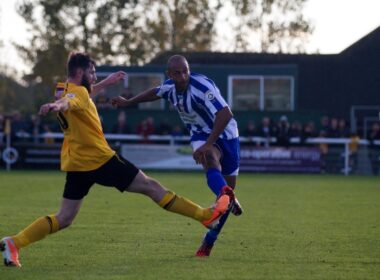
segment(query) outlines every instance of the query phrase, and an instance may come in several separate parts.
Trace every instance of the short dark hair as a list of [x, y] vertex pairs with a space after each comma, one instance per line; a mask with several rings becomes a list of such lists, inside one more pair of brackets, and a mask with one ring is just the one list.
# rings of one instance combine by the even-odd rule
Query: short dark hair
[[85, 53], [75, 52], [71, 52], [69, 55], [67, 65], [67, 73], [69, 77], [74, 77], [78, 68], [80, 68], [84, 70], [91, 66], [92, 65], [96, 66], [96, 65], [95, 61], [91, 59], [89, 55]]

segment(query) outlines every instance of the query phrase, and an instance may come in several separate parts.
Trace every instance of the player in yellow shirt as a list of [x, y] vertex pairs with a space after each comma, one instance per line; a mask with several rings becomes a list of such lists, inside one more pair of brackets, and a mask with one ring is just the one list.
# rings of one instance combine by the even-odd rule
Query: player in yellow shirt
[[125, 74], [121, 72], [114, 73], [98, 84], [94, 84], [96, 80], [95, 63], [89, 56], [83, 53], [72, 53], [69, 57], [67, 66], [68, 76], [66, 83], [60, 85], [62, 89], [55, 102], [42, 105], [40, 109], [40, 114], [45, 115], [50, 112], [57, 112], [59, 122], [64, 134], [64, 139], [61, 152], [61, 169], [67, 173], [61, 206], [57, 213], [39, 218], [19, 233], [13, 236], [3, 238], [0, 243], [0, 249], [3, 255], [5, 266], [21, 266], [18, 257], [20, 249], [47, 236], [69, 226], [79, 211], [84, 198], [95, 183], [105, 186], [114, 187], [121, 192], [125, 191], [144, 194], [149, 197], [160, 206], [165, 209], [197, 220], [207, 227], [211, 228], [217, 225], [221, 216], [229, 209], [230, 203], [234, 198], [234, 194], [231, 188], [226, 187], [213, 206], [208, 208], [203, 208], [189, 200], [179, 196], [163, 187], [159, 182], [149, 177], [129, 161], [117, 155], [109, 146], [104, 136], [96, 108], [90, 97], [91, 92], [98, 90], [123, 78]]

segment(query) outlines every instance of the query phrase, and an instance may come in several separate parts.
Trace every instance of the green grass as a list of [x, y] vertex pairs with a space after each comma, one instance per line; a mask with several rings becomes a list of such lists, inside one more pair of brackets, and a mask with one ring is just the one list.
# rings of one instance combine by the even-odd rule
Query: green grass
[[[256, 175], [243, 174], [239, 177], [238, 196], [246, 211], [242, 217], [230, 217], [210, 258], [198, 260], [193, 255], [206, 231], [197, 222], [162, 210], [147, 198], [136, 194], [121, 194], [115, 190], [95, 186], [87, 197], [77, 218], [72, 226], [22, 250], [20, 259], [23, 265], [22, 269], [0, 267], [0, 279], [60, 279], [108, 279], [280, 279], [380, 279], [380, 180], [375, 177], [311, 176], [303, 175]], [[64, 173], [46, 172], [0, 172], [0, 236], [16, 233], [36, 218], [57, 211], [65, 179]], [[205, 206], [212, 202], [213, 197], [205, 185], [203, 175], [199, 173], [149, 173], [169, 188]]]

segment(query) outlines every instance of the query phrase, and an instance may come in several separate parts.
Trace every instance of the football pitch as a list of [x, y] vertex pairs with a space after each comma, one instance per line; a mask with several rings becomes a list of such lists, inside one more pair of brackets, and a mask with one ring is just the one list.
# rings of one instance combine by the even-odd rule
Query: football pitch
[[[0, 279], [55, 279], [59, 280], [78, 279], [208, 279], [380, 279], [380, 181], [378, 177], [306, 175], [274, 175], [240, 174], [237, 195], [246, 212], [240, 217], [230, 216], [210, 257], [201, 259], [193, 257], [206, 230], [197, 222], [163, 210], [142, 195], [128, 193], [122, 194], [113, 189], [95, 186], [85, 200], [81, 210], [72, 226], [22, 250], [20, 255], [21, 269], [0, 267]], [[14, 234], [38, 217], [54, 213], [59, 205], [65, 179], [65, 173], [50, 171], [6, 172], [0, 171], [0, 236]], [[146, 172], [178, 194], [185, 196], [204, 206], [211, 204], [214, 198], [206, 186], [202, 173], [168, 173]]]

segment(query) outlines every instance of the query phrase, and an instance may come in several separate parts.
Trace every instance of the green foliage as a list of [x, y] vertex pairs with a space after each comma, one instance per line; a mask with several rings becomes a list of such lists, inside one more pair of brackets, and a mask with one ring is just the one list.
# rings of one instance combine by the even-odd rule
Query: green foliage
[[113, 59], [120, 49], [116, 49], [118, 37], [121, 32], [120, 27], [116, 25], [117, 20], [127, 25], [129, 20], [121, 18], [121, 4], [134, 1], [78, 1], [74, 0], [60, 1], [40, 0], [42, 1], [27, 0], [20, 3], [18, 7], [18, 12], [26, 21], [30, 28], [32, 38], [30, 43], [30, 47], [21, 46], [17, 46], [19, 51], [23, 58], [33, 66], [32, 74], [25, 78], [31, 85], [35, 86], [39, 102], [45, 102], [51, 98], [55, 84], [59, 81], [65, 79], [66, 73], [66, 63], [68, 55], [70, 51], [81, 51], [88, 52], [101, 64], [110, 62], [112, 57]]
[[[20, 54], [32, 67], [32, 74], [25, 78], [33, 85], [44, 84], [36, 90], [39, 101], [47, 101], [51, 95], [56, 82], [65, 78], [65, 66], [68, 53], [73, 50], [89, 52], [99, 64], [125, 64], [129, 65], [144, 64], [162, 51], [198, 51], [219, 50], [215, 44], [217, 37], [217, 19], [221, 9], [228, 9], [228, 19], [221, 24], [232, 26], [232, 34], [228, 34], [227, 44], [233, 44], [232, 51], [302, 51], [302, 43], [312, 29], [308, 21], [302, 15], [303, 4], [308, 0], [281, 0], [245, 1], [228, 0], [224, 1], [194, 0], [171, 0], [167, 1], [133, 0], [90, 0], [86, 1], [72, 0], [22, 0], [18, 6], [18, 11], [28, 24], [31, 36], [30, 46], [17, 46]], [[252, 44], [253, 40], [259, 44]], [[222, 31], [226, 37], [226, 32]]]
[[[149, 59], [153, 58], [157, 53], [164, 51], [204, 51], [211, 50], [211, 45], [215, 30], [215, 20], [219, 8], [211, 6], [207, 0], [177, 0], [157, 2], [152, 5], [152, 1], [146, 0], [140, 1], [134, 13], [138, 16], [139, 20], [134, 23], [134, 28], [127, 36], [132, 36], [131, 40], [133, 43], [128, 51], [131, 55], [131, 63], [145, 62]], [[144, 11], [144, 13], [137, 12], [140, 10]]]
[[313, 27], [303, 14], [303, 9], [307, 0], [264, 0], [260, 1], [256, 0], [231, 0], [233, 6], [236, 14], [240, 20], [235, 26], [236, 42], [235, 49], [243, 51], [252, 48], [252, 40], [259, 42], [254, 47], [256, 51], [267, 52], [304, 52], [303, 44], [305, 43], [308, 37], [313, 31]]
[[[193, 256], [206, 230], [197, 222], [162, 210], [149, 199], [140, 195], [130, 193], [122, 194], [115, 190], [98, 186], [94, 187], [84, 201], [82, 208], [72, 226], [22, 250], [20, 258], [23, 265], [22, 269], [11, 269], [0, 266], [1, 280], [58, 279], [145, 279], [203, 279], [207, 280], [220, 279], [309, 279], [377, 279], [380, 272], [380, 237], [379, 213], [380, 205], [380, 188], [376, 177], [297, 175], [270, 175], [240, 174], [237, 193], [246, 213], [239, 217], [230, 216], [209, 259], [198, 259]], [[42, 172], [0, 172], [0, 212], [1, 218], [0, 237], [15, 233], [38, 217], [55, 212], [59, 205], [65, 178], [65, 174], [52, 171]], [[215, 199], [206, 186], [203, 173], [147, 173], [177, 193], [191, 199], [204, 206], [208, 205]]]
[[22, 112], [30, 112], [31, 108], [33, 108], [33, 94], [25, 87], [21, 85], [12, 78], [4, 74], [0, 74], [0, 114], [10, 114], [16, 110]]

